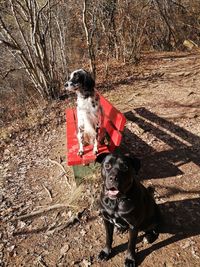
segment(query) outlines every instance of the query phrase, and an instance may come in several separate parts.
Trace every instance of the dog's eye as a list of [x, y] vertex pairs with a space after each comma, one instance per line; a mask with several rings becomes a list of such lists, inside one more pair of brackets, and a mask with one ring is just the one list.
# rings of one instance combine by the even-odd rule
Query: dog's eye
[[128, 171], [128, 166], [123, 164], [123, 165], [120, 166], [120, 170], [124, 172]]
[[80, 76], [79, 73], [74, 73], [73, 79], [76, 80], [78, 80]]
[[105, 169], [109, 170], [111, 168], [111, 164], [109, 163], [105, 163], [105, 166], [104, 164]]

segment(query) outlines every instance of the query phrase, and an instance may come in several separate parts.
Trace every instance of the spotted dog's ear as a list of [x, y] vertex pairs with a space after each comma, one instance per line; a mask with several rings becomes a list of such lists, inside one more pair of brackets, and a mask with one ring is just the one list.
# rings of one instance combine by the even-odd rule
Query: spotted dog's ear
[[88, 72], [86, 72], [86, 74], [84, 78], [84, 88], [88, 90], [89, 91], [93, 91], [95, 86], [95, 82], [90, 73]]

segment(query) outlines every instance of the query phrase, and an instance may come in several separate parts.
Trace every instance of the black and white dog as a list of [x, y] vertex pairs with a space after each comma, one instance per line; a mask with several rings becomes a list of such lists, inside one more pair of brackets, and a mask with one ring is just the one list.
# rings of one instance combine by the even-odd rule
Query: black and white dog
[[66, 90], [77, 93], [77, 109], [78, 131], [77, 135], [79, 144], [79, 149], [78, 153], [81, 157], [84, 153], [84, 144], [93, 144], [93, 153], [96, 154], [98, 153], [98, 135], [102, 120], [102, 108], [100, 105], [99, 97], [96, 93], [94, 89], [95, 85], [95, 82], [90, 73], [82, 69], [78, 69], [71, 73], [70, 78], [65, 84]]

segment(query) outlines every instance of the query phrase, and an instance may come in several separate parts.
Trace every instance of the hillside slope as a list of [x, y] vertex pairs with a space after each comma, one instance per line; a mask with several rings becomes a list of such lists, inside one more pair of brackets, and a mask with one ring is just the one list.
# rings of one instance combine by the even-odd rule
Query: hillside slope
[[[122, 149], [129, 150], [141, 159], [142, 163], [140, 178], [145, 185], [153, 184], [156, 191], [156, 200], [160, 205], [169, 226], [167, 233], [162, 233], [154, 244], [150, 245], [143, 244], [139, 239], [137, 246], [138, 252], [138, 263], [143, 267], [170, 267], [174, 266], [197, 267], [200, 263], [200, 229], [199, 225], [200, 217], [200, 115], [200, 54], [188, 54], [145, 54], [139, 66], [113, 64], [106, 82], [103, 77], [103, 67], [99, 66], [97, 86], [110, 101], [126, 115], [127, 121]], [[123, 262], [127, 245], [127, 234], [115, 234], [114, 243], [114, 255], [107, 263], [98, 263], [97, 258], [98, 253], [104, 245], [104, 234], [102, 222], [98, 212], [98, 200], [101, 184], [101, 180], [98, 173], [88, 177], [79, 185], [75, 185], [71, 169], [66, 166], [65, 135], [65, 103], [58, 104], [46, 116], [57, 114], [53, 119], [32, 131], [25, 131], [16, 135], [9, 144], [4, 144], [1, 169], [2, 175], [0, 182], [2, 189], [0, 208], [1, 215], [0, 228], [0, 266], [94, 266], [123, 266]]]

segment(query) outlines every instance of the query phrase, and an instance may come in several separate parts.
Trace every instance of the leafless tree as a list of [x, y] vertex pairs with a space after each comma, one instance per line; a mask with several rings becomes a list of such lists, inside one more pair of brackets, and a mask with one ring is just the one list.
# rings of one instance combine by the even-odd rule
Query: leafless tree
[[113, 59], [125, 62], [138, 62], [141, 52], [145, 50], [165, 50], [182, 49], [183, 42], [188, 39], [200, 46], [200, 23], [199, 16], [200, 2], [196, 0], [187, 1], [187, 0], [111, 0], [85, 0], [81, 1], [75, 0], [0, 0], [1, 5], [0, 10], [0, 41], [9, 51], [8, 55], [9, 59], [5, 58], [4, 62], [11, 62], [10, 58], [15, 58], [15, 63], [8, 69], [2, 70], [1, 66], [2, 77], [7, 79], [17, 70], [19, 74], [26, 71], [28, 77], [41, 97], [47, 99], [52, 99], [57, 95], [69, 69], [83, 65], [89, 65], [94, 77], [96, 74], [96, 64], [99, 62], [104, 64], [106, 70], [108, 70], [109, 60]]
[[[92, 9], [89, 13], [88, 5], [89, 1], [87, 0], [83, 0], [83, 10], [82, 14], [83, 18], [83, 24], [85, 32], [87, 47], [89, 58], [90, 71], [92, 72], [94, 79], [96, 76], [96, 59], [94, 41], [94, 36], [96, 29], [96, 21], [97, 17], [96, 15], [97, 7], [93, 6], [92, 5]], [[87, 17], [91, 16], [90, 17], [90, 18]]]
[[[15, 51], [15, 55], [18, 59], [22, 68], [27, 72], [28, 76], [41, 96], [46, 99], [55, 98], [59, 90], [60, 84], [58, 69], [58, 58], [59, 58], [59, 64], [62, 64], [62, 68], [63, 74], [66, 70], [67, 66], [65, 51], [65, 42], [63, 33], [62, 24], [59, 24], [56, 12], [58, 2], [50, 0], [45, 1], [45, 3], [41, 4], [35, 0], [25, 0], [21, 1], [17, 0], [9, 0], [7, 12], [9, 7], [11, 10], [7, 17], [0, 17], [1, 31], [1, 42], [11, 51]], [[55, 28], [59, 29], [55, 32]], [[61, 56], [59, 57], [58, 56], [59, 52]]]

